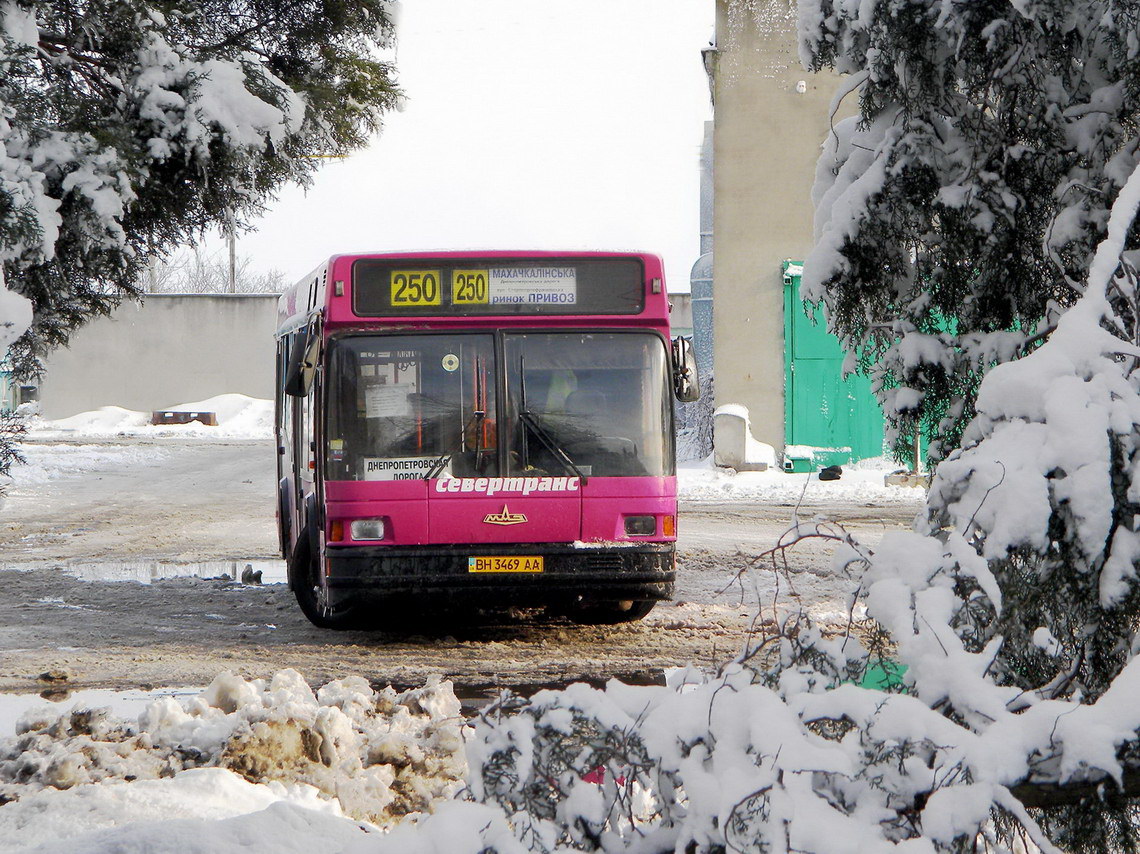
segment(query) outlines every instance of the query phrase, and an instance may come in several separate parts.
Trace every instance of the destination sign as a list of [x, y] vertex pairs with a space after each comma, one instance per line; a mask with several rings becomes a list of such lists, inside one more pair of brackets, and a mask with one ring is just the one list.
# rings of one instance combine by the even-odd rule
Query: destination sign
[[364, 458], [363, 481], [422, 480], [425, 474], [429, 473], [437, 461], [438, 457], [405, 457], [401, 458]]
[[531, 267], [527, 268], [491, 268], [488, 273], [489, 289], [489, 300], [491, 304], [552, 304], [573, 305], [577, 303], [576, 270], [572, 267]]
[[491, 259], [478, 259], [480, 263], [471, 263], [471, 259], [400, 259], [359, 259], [353, 264], [353, 307], [358, 316], [525, 314], [638, 314], [645, 306], [644, 270], [640, 259], [633, 257], [495, 261]]

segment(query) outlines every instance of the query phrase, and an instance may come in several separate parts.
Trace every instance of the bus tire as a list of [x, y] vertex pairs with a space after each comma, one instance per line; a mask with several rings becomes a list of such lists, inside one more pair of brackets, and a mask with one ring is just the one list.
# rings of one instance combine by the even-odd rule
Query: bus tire
[[339, 630], [354, 628], [356, 624], [355, 610], [351, 605], [341, 606], [334, 610], [328, 606], [325, 593], [319, 584], [318, 567], [308, 536], [300, 536], [296, 544], [288, 564], [289, 582], [300, 609], [309, 621], [320, 628]]
[[604, 603], [592, 603], [571, 608], [564, 612], [568, 618], [574, 622], [585, 625], [614, 625], [638, 621], [650, 613], [656, 604], [656, 600], [635, 600], [629, 608], [623, 610], [618, 602]]
[[279, 483], [278, 520], [278, 530], [282, 556], [287, 560], [289, 556], [288, 552], [291, 539], [291, 504], [287, 481], [283, 480]]

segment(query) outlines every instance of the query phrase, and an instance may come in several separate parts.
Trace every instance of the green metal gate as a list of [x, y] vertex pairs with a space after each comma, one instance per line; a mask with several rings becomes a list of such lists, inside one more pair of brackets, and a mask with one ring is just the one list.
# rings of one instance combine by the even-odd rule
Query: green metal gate
[[[842, 370], [844, 354], [837, 338], [826, 330], [820, 308], [815, 308], [816, 322], [806, 315], [799, 294], [802, 266], [784, 261], [785, 444], [793, 449], [785, 454], [785, 469], [796, 471], [813, 470], [816, 466], [839, 464], [883, 455], [884, 419], [867, 377], [853, 374], [844, 379]], [[812, 449], [810, 456], [796, 449], [805, 446]]]

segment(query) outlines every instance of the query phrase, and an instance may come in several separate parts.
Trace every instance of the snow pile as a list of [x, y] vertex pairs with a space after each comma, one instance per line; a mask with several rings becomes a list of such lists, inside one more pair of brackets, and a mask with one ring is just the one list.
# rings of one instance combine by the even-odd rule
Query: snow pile
[[0, 809], [0, 828], [7, 850], [32, 848], [38, 854], [73, 854], [130, 850], [135, 851], [215, 854], [252, 850], [248, 840], [257, 840], [261, 851], [301, 852], [343, 850], [371, 829], [345, 817], [335, 801], [322, 797], [316, 788], [301, 784], [288, 786], [278, 783], [254, 784], [232, 772], [218, 767], [185, 770], [165, 778], [130, 781], [114, 780], [102, 785], [36, 792]]
[[239, 394], [223, 394], [200, 401], [180, 404], [168, 408], [179, 411], [214, 412], [218, 422], [216, 429], [194, 421], [189, 425], [179, 425], [184, 429], [211, 435], [218, 435], [230, 438], [267, 438], [273, 435], [274, 404], [271, 400], [253, 398]]
[[396, 827], [385, 836], [370, 842], [365, 850], [370, 854], [524, 854], [528, 851], [547, 849], [526, 847], [515, 838], [511, 826], [500, 809], [470, 802], [455, 801], [439, 805], [429, 821], [418, 823], [410, 821]]
[[28, 431], [38, 433], [68, 433], [80, 435], [99, 436], [124, 435], [129, 431], [136, 431], [149, 423], [149, 417], [146, 413], [129, 410], [116, 406], [106, 406], [98, 409], [55, 421], [31, 420]]
[[274, 410], [272, 401], [232, 393], [219, 395], [204, 400], [167, 406], [161, 411], [196, 412], [213, 412], [218, 424], [212, 427], [196, 421], [185, 424], [151, 425], [151, 413], [128, 410], [114, 405], [53, 421], [34, 419], [29, 422], [29, 435], [38, 439], [78, 436], [96, 438], [127, 436], [144, 438], [154, 436], [241, 439], [264, 439], [272, 437]]
[[[111, 717], [107, 710], [76, 709], [63, 713], [46, 708], [26, 713], [17, 724], [17, 734], [0, 745], [0, 835], [8, 844], [27, 845], [45, 838], [47, 814], [69, 817], [51, 831], [55, 837], [75, 836], [123, 822], [165, 819], [158, 805], [195, 786], [222, 785], [236, 791], [235, 798], [207, 799], [205, 811], [186, 805], [183, 815], [206, 818], [240, 814], [242, 802], [258, 809], [278, 800], [322, 808], [331, 815], [345, 814], [384, 827], [401, 816], [430, 809], [434, 801], [452, 795], [465, 772], [461, 710], [449, 683], [434, 679], [424, 687], [397, 694], [391, 687], [376, 692], [359, 676], [332, 682], [313, 692], [298, 673], [286, 669], [268, 680], [247, 681], [230, 673], [221, 673], [201, 695], [180, 702], [169, 696], [150, 703], [133, 724]], [[227, 775], [270, 786], [262, 792], [249, 791]], [[213, 769], [209, 777], [189, 774], [192, 769]], [[171, 787], [155, 783], [170, 778], [179, 782]]]

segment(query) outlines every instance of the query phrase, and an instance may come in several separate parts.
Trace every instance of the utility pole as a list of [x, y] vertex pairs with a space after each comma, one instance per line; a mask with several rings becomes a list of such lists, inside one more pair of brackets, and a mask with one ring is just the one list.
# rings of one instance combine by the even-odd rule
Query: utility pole
[[228, 293], [236, 293], [236, 242], [235, 229], [233, 215], [231, 210], [227, 210], [226, 217], [226, 227], [229, 257], [228, 286]]

